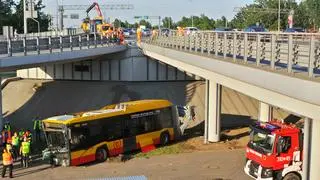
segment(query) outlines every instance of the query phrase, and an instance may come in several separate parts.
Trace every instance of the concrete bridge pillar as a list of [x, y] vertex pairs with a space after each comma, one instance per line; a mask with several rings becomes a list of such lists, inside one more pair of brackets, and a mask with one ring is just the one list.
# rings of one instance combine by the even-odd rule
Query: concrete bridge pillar
[[259, 104], [259, 109], [258, 120], [262, 122], [266, 122], [270, 121], [273, 117], [273, 111], [272, 106], [271, 106], [268, 104], [261, 102]]
[[220, 140], [220, 122], [221, 116], [220, 118], [221, 110], [221, 92], [222, 92], [221, 88], [222, 86], [214, 81], [215, 80], [206, 80], [206, 99], [205, 114], [206, 112], [205, 118], [206, 116], [205, 123], [205, 136], [204, 134], [205, 139], [205, 143], [212, 142], [219, 142]]
[[309, 179], [312, 180], [316, 180], [320, 179], [320, 173], [319, 169], [320, 165], [320, 126], [320, 121], [318, 118], [317, 120], [313, 119], [312, 122], [310, 135], [311, 135], [310, 143], [309, 145], [311, 146], [309, 151], [310, 153], [310, 162], [309, 160], [310, 174]]

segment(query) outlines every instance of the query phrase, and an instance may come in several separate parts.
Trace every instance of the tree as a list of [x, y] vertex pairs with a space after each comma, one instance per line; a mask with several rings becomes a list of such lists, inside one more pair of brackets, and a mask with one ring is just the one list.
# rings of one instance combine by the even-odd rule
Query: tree
[[[13, 24], [12, 20], [13, 20], [12, 10], [12, 6], [13, 8], [15, 4], [13, 0], [1, 0], [0, 3], [0, 27], [5, 26], [12, 26]], [[2, 28], [0, 28], [0, 32], [2, 35]]]
[[312, 24], [317, 27], [320, 27], [320, 1], [318, 0], [307, 0], [304, 2], [302, 3], [305, 3], [306, 7], [307, 13], [309, 16], [311, 20], [311, 24]]
[[143, 25], [147, 27], [145, 28], [151, 28], [152, 27], [151, 23], [143, 19], [144, 20], [140, 20], [139, 25]]
[[216, 22], [216, 27], [227, 27], [227, 24], [228, 22], [225, 16], [222, 16], [221, 19], [217, 19]]
[[[42, 4], [42, 0], [39, 0], [37, 4], [35, 4], [35, 9], [37, 12], [38, 18], [35, 20], [38, 20], [40, 24], [40, 31], [48, 31], [49, 26], [51, 18], [48, 15], [41, 11], [41, 10], [46, 7]], [[23, 29], [24, 24], [23, 19], [23, 0], [19, 0], [21, 1], [19, 3], [15, 5], [16, 12], [13, 15], [14, 19], [12, 23], [12, 24], [16, 30], [17, 28], [18, 33], [24, 33], [24, 27]], [[28, 32], [38, 32], [38, 24], [31, 19], [29, 19], [27, 20], [28, 28]]]
[[[255, 0], [254, 3], [246, 6], [239, 11], [232, 20], [231, 23], [234, 28], [243, 28], [258, 23], [263, 25], [271, 30], [277, 30], [278, 26], [278, 15], [277, 11], [278, 7], [278, 0]], [[283, 9], [292, 10], [290, 9], [295, 10], [298, 8], [298, 4], [293, 0], [280, 0], [281, 4], [280, 4], [282, 11]], [[281, 13], [281, 22], [280, 27], [281, 29], [285, 29], [288, 25], [288, 16], [289, 12], [285, 13]]]
[[167, 28], [171, 29], [170, 28], [175, 26], [173, 21], [171, 17], [166, 17], [162, 20], [163, 26], [163, 27]]

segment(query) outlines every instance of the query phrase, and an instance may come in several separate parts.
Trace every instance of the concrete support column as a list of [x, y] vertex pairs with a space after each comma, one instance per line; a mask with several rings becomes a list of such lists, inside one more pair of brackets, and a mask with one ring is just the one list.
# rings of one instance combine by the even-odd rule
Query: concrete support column
[[302, 172], [303, 172], [302, 176], [302, 180], [308, 180], [309, 175], [310, 153], [309, 154], [310, 148], [310, 142], [311, 124], [311, 119], [307, 118], [305, 118], [304, 121], [304, 131], [303, 148], [303, 167]]
[[205, 143], [212, 142], [219, 142], [220, 140], [220, 122], [221, 116], [220, 118], [221, 110], [221, 85], [212, 80], [206, 80], [206, 105], [205, 109], [206, 109], [205, 113], [206, 117], [205, 122], [205, 136], [204, 134], [205, 139]]
[[258, 120], [262, 122], [266, 122], [270, 121], [273, 117], [273, 111], [272, 106], [271, 106], [268, 104], [261, 102], [259, 104], [259, 115]]
[[310, 143], [311, 147], [309, 152], [310, 154], [310, 159], [309, 163], [310, 169], [310, 174], [309, 179], [312, 180], [316, 180], [320, 179], [320, 173], [319, 169], [320, 165], [320, 140], [319, 142], [320, 136], [320, 120], [318, 119], [314, 119], [312, 120], [311, 135], [311, 139]]

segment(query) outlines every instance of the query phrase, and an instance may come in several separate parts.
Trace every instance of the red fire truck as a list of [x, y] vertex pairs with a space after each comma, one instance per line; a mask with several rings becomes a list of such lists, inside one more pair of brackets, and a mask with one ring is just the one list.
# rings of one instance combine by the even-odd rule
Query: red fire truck
[[271, 180], [275, 179], [284, 180], [301, 180], [302, 172], [302, 164], [303, 142], [303, 133], [300, 128], [293, 125], [286, 124], [280, 121], [275, 120], [267, 123], [258, 122], [251, 126], [250, 139], [246, 149], [246, 164], [244, 168], [245, 173], [255, 179], [262, 180]]

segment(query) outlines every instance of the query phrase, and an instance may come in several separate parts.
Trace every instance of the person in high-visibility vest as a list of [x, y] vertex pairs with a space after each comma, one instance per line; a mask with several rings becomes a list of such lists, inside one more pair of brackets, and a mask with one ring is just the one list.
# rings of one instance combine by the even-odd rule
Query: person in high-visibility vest
[[5, 147], [3, 150], [2, 158], [3, 160], [2, 178], [4, 178], [6, 173], [6, 169], [9, 168], [9, 177], [12, 178], [13, 178], [12, 172], [13, 168], [13, 161], [12, 154], [9, 152], [8, 151]]
[[28, 168], [27, 167], [29, 166], [28, 161], [29, 163], [30, 146], [30, 142], [28, 140], [26, 136], [24, 139], [24, 140], [21, 145], [20, 150], [20, 154], [22, 157], [22, 167]]
[[42, 130], [41, 120], [37, 120], [39, 119], [38, 117], [33, 121], [34, 123], [34, 124], [33, 128], [35, 132], [36, 140], [37, 142], [41, 142], [41, 128]]
[[16, 131], [12, 137], [12, 144], [14, 159], [15, 161], [18, 157], [19, 146], [20, 142], [19, 137], [17, 132]]
[[137, 30], [137, 42], [140, 43], [141, 42], [142, 30], [140, 26], [139, 26]]

